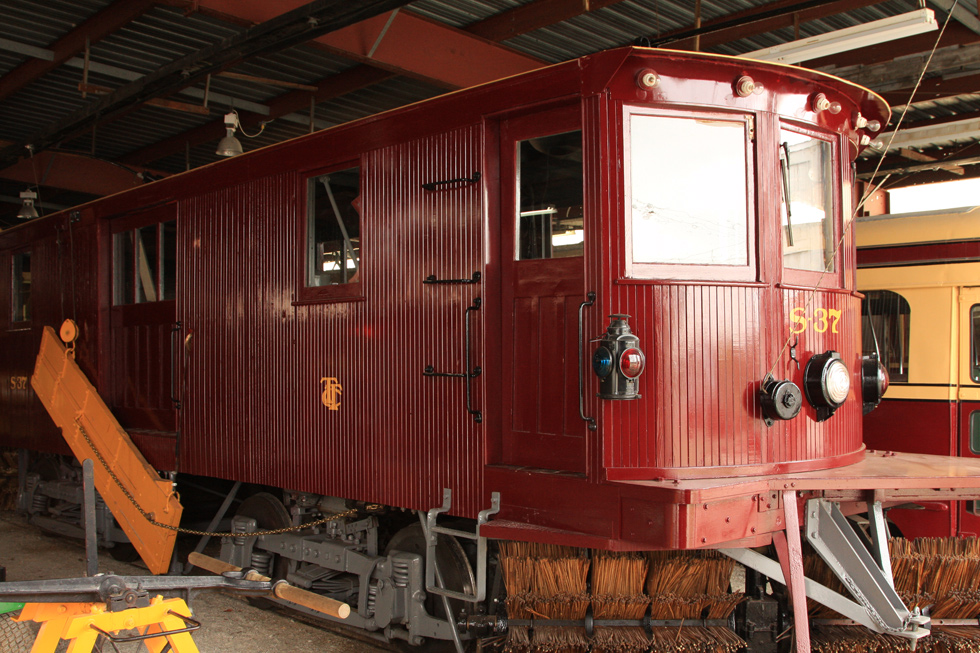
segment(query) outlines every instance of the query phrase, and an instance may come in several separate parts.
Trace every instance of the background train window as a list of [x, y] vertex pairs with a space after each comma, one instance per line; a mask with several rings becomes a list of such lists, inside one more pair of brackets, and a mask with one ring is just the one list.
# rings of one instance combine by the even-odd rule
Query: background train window
[[360, 167], [350, 168], [312, 177], [308, 180], [307, 267], [307, 286], [326, 286], [358, 282], [361, 260], [360, 237]]
[[834, 238], [833, 201], [834, 192], [831, 143], [800, 133], [781, 129], [779, 155], [782, 192], [781, 212], [784, 267], [813, 271], [834, 271], [834, 252], [836, 243]]
[[971, 322], [970, 329], [971, 338], [970, 355], [970, 369], [971, 379], [975, 382], [980, 383], [980, 305], [973, 305], [971, 308], [970, 318]]
[[[629, 122], [632, 262], [641, 263], [741, 266], [749, 265], [749, 218], [746, 122], [737, 120], [697, 119], [633, 114]], [[710, 191], [705, 184], [710, 180]]]
[[865, 291], [865, 298], [862, 302], [862, 338], [863, 354], [868, 355], [877, 352], [892, 382], [908, 382], [910, 326], [910, 307], [906, 299], [897, 293], [886, 290]]
[[520, 220], [519, 256], [520, 260], [582, 256], [584, 249], [582, 141], [581, 130], [521, 141], [519, 146]]
[[176, 221], [161, 222], [113, 234], [113, 304], [120, 305], [171, 300], [176, 299]]
[[970, 414], [969, 421], [970, 437], [969, 444], [971, 452], [980, 456], [980, 411], [972, 411]]
[[27, 322], [31, 320], [31, 252], [22, 252], [12, 255], [12, 317], [11, 322]]

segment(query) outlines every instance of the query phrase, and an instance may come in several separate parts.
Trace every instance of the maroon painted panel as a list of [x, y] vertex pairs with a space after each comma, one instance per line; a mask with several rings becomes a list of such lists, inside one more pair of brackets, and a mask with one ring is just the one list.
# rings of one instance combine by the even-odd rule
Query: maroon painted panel
[[890, 267], [905, 265], [946, 264], [956, 262], [960, 263], [980, 260], [980, 240], [971, 240], [901, 246], [861, 248], [858, 252], [858, 268]]
[[[466, 279], [481, 269], [481, 185], [456, 185], [427, 192], [422, 183], [469, 176], [482, 167], [481, 128], [474, 127], [373, 152], [363, 159], [362, 199], [363, 301], [341, 301], [294, 305], [297, 257], [302, 250], [296, 236], [306, 198], [297, 197], [302, 175], [288, 174], [191, 200], [182, 205], [178, 237], [191, 254], [182, 270], [179, 315], [190, 344], [184, 365], [181, 470], [417, 508], [440, 505], [443, 487], [455, 489], [454, 510], [472, 513], [487, 506], [479, 496], [483, 430], [466, 411], [462, 380], [422, 377], [426, 365], [445, 372], [461, 372], [464, 311], [481, 292], [481, 285], [423, 285], [422, 280], [434, 273], [439, 279]], [[324, 380], [330, 377], [343, 387], [338, 411], [323, 404]], [[474, 319], [472, 354], [475, 365], [484, 362], [479, 311]], [[482, 378], [474, 380], [474, 405], [485, 408]]]
[[[953, 456], [957, 455], [956, 430], [956, 403], [937, 401], [897, 400], [886, 399], [873, 411], [864, 417], [864, 438], [868, 448], [883, 451], [898, 451]], [[893, 509], [888, 512], [889, 519], [895, 523], [905, 537], [911, 538], [928, 536], [944, 537], [956, 534], [956, 510], [951, 508], [950, 503], [931, 503], [924, 508], [904, 509]]]

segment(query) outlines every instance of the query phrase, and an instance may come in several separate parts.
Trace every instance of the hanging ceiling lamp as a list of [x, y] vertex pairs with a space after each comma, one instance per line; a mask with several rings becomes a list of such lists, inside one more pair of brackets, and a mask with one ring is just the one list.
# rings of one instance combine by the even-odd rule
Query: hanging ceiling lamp
[[235, 136], [236, 129], [240, 126], [237, 112], [232, 111], [224, 115], [224, 122], [226, 130], [226, 136], [219, 141], [216, 152], [218, 156], [230, 157], [243, 154], [243, 149], [241, 143]]
[[24, 219], [31, 219], [39, 217], [39, 215], [34, 205], [34, 202], [37, 198], [37, 193], [28, 189], [29, 190], [22, 191], [19, 196], [23, 200], [23, 204], [17, 215], [17, 218]]

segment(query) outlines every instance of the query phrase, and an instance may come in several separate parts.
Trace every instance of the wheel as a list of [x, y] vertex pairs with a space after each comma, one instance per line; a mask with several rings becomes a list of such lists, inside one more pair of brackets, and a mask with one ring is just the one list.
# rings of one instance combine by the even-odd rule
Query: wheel
[[13, 620], [11, 614], [0, 615], [0, 653], [21, 653], [31, 650], [35, 637], [35, 631], [30, 622], [17, 622]]
[[[456, 538], [445, 534], [439, 534], [436, 552], [438, 568], [441, 572], [445, 586], [452, 590], [471, 594], [475, 592], [476, 582], [471, 566], [463, 549]], [[421, 523], [416, 523], [402, 529], [392, 537], [385, 550], [385, 556], [394, 551], [399, 551], [417, 554], [425, 558], [426, 552], [426, 543]], [[428, 639], [422, 646], [411, 646], [401, 641], [393, 642], [400, 650], [430, 653], [448, 653], [456, 650], [452, 641]], [[432, 593], [427, 593], [425, 605], [426, 611], [435, 618], [447, 619], [442, 597]], [[450, 619], [454, 619], [467, 606], [473, 604], [450, 598], [449, 603], [452, 614]]]
[[[291, 526], [292, 522], [291, 516], [281, 501], [271, 493], [259, 492], [242, 502], [235, 515], [255, 519], [259, 530], [273, 530]], [[289, 561], [277, 555], [270, 554], [272, 558], [269, 575], [274, 579], [285, 578], [288, 571]], [[268, 599], [253, 597], [247, 599], [252, 605], [265, 609], [273, 608], [276, 604]]]

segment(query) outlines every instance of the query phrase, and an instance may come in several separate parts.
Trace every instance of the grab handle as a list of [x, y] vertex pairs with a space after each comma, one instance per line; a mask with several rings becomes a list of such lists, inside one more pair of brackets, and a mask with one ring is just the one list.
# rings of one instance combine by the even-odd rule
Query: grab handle
[[481, 306], [481, 298], [476, 297], [471, 305], [465, 311], [465, 319], [463, 349], [464, 371], [460, 373], [437, 372], [433, 365], [427, 365], [423, 371], [423, 376], [432, 377], [464, 378], [466, 386], [465, 400], [467, 412], [472, 415], [476, 423], [482, 423], [482, 412], [472, 407], [472, 380], [482, 374], [482, 370], [479, 366], [471, 367], [471, 312], [479, 310]]
[[472, 407], [472, 379], [480, 375], [482, 370], [477, 366], [471, 370], [471, 358], [470, 354], [471, 346], [471, 322], [470, 317], [471, 313], [480, 309], [481, 303], [481, 297], [476, 297], [473, 304], [465, 310], [465, 316], [464, 359], [466, 378], [466, 407], [468, 412], [473, 416], [476, 423], [482, 423], [482, 412]]
[[587, 422], [589, 431], [597, 431], [597, 426], [595, 418], [586, 416], [585, 411], [585, 399], [584, 394], [585, 390], [584, 371], [584, 312], [585, 308], [593, 306], [596, 298], [596, 293], [590, 290], [587, 294], [587, 300], [580, 305], [578, 315], [578, 373], [579, 395], [579, 411], [581, 419]]
[[176, 321], [173, 326], [171, 332], [171, 396], [170, 398], [175, 410], [181, 410], [181, 399], [178, 397], [177, 384], [178, 375], [177, 370], [178, 365], [177, 360], [179, 348], [176, 343], [181, 329], [181, 321]]

